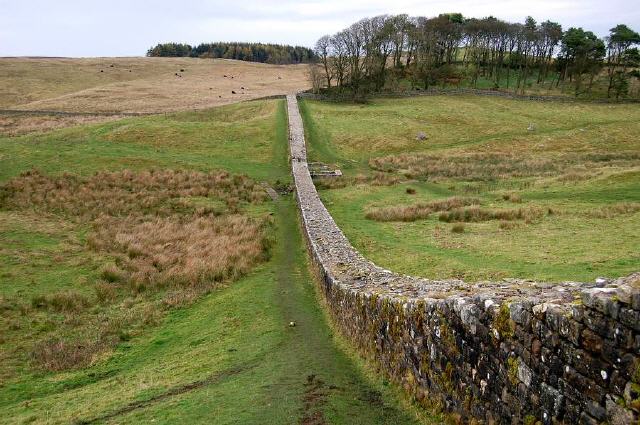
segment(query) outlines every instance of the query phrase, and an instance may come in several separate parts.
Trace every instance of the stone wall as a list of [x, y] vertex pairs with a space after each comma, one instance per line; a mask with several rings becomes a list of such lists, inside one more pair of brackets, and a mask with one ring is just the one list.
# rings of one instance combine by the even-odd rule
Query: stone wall
[[[425, 90], [411, 90], [396, 92], [383, 92], [374, 94], [378, 97], [396, 98], [422, 96], [451, 95], [474, 95], [481, 96], [498, 97], [517, 100], [536, 101], [571, 102], [596, 103], [640, 103], [640, 99], [632, 98], [615, 99], [603, 98], [589, 99], [577, 98], [569, 96], [547, 95], [522, 95], [511, 92], [499, 90], [488, 90], [468, 88], [443, 88], [433, 87]], [[320, 100], [339, 101], [351, 100], [351, 96], [347, 94], [343, 96], [337, 95], [326, 96], [307, 92], [299, 94], [302, 97]]]
[[501, 423], [592, 423], [629, 424], [638, 422], [640, 371], [638, 361], [640, 346], [640, 273], [612, 281], [601, 280], [596, 283], [545, 283], [516, 280], [470, 283], [454, 280], [438, 281], [400, 275], [378, 267], [360, 255], [350, 244], [320, 200], [308, 170], [302, 122], [295, 95], [287, 96], [290, 132], [290, 152], [296, 193], [303, 229], [311, 256], [321, 278], [321, 290], [335, 324], [353, 345], [385, 374], [426, 407], [437, 407], [466, 422]]

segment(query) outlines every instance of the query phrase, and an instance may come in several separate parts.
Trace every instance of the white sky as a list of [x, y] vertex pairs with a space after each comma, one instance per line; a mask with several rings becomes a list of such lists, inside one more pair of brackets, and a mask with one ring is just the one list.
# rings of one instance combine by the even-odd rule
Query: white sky
[[493, 0], [470, 1], [414, 0], [261, 0], [154, 0], [0, 0], [0, 56], [143, 56], [149, 47], [159, 42], [173, 41], [194, 44], [212, 41], [258, 41], [305, 45], [311, 47], [321, 35], [334, 33], [361, 18], [381, 14], [406, 13], [413, 16], [432, 16], [446, 12], [459, 12], [466, 16], [479, 18], [491, 15], [513, 22], [522, 22], [528, 14], [540, 21], [548, 19], [561, 23], [565, 29], [571, 26], [580, 26], [601, 36], [607, 35], [608, 29], [619, 23], [624, 23], [640, 32], [640, 5], [638, 0]]

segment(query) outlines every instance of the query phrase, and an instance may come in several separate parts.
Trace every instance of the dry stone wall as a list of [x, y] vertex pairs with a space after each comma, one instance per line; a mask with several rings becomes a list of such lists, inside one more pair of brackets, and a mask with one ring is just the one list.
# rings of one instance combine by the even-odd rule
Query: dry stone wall
[[400, 275], [376, 266], [353, 248], [320, 200], [309, 172], [306, 155], [303, 126], [295, 94], [287, 97], [290, 132], [290, 151], [292, 170], [303, 229], [312, 258], [321, 278], [321, 290], [335, 324], [358, 350], [425, 407], [437, 407], [466, 422], [497, 423], [537, 423], [628, 424], [637, 423], [640, 406], [640, 273], [615, 280], [600, 280], [595, 283], [546, 283], [518, 280], [472, 283], [455, 280], [439, 281]]
[[[501, 90], [474, 89], [472, 88], [447, 88], [434, 87], [424, 90], [419, 89], [413, 90], [375, 93], [375, 97], [383, 97], [396, 98], [422, 96], [453, 95], [471, 95], [506, 98], [516, 100], [534, 101], [571, 102], [594, 103], [640, 103], [640, 99], [634, 98], [624, 98], [620, 99], [606, 98], [585, 99], [568, 96], [550, 95], [523, 95]], [[302, 97], [320, 100], [339, 101], [343, 101], [353, 99], [349, 94], [343, 94], [323, 95], [306, 92], [298, 94]]]

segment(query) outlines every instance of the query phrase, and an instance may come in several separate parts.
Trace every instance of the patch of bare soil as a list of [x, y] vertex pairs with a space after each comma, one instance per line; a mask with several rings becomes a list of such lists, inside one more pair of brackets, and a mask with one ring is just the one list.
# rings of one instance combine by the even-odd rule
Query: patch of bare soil
[[328, 394], [326, 384], [314, 374], [312, 374], [307, 376], [307, 381], [305, 384], [305, 391], [303, 397], [303, 415], [301, 421], [300, 420], [301, 425], [323, 425], [327, 423], [321, 409], [326, 402], [326, 398]]

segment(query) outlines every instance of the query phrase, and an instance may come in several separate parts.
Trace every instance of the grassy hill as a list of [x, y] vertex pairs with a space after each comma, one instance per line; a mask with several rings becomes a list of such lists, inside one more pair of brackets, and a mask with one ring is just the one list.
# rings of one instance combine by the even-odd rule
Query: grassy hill
[[[306, 65], [272, 65], [220, 59], [166, 58], [0, 58], [0, 134], [16, 135], [86, 123], [101, 122], [118, 118], [117, 113], [160, 113], [207, 108], [262, 97], [299, 91], [308, 88]], [[7, 114], [1, 111], [6, 109], [36, 111], [60, 111], [82, 114], [61, 116], [43, 113]], [[112, 117], [85, 115], [92, 113], [116, 115]]]
[[0, 411], [6, 423], [174, 423], [178, 421], [225, 424], [300, 423], [407, 424], [433, 421], [408, 405], [394, 390], [346, 353], [330, 328], [316, 299], [291, 193], [271, 201], [262, 184], [285, 188], [290, 181], [287, 153], [286, 115], [283, 100], [244, 102], [201, 111], [132, 118], [16, 137], [0, 137]]

